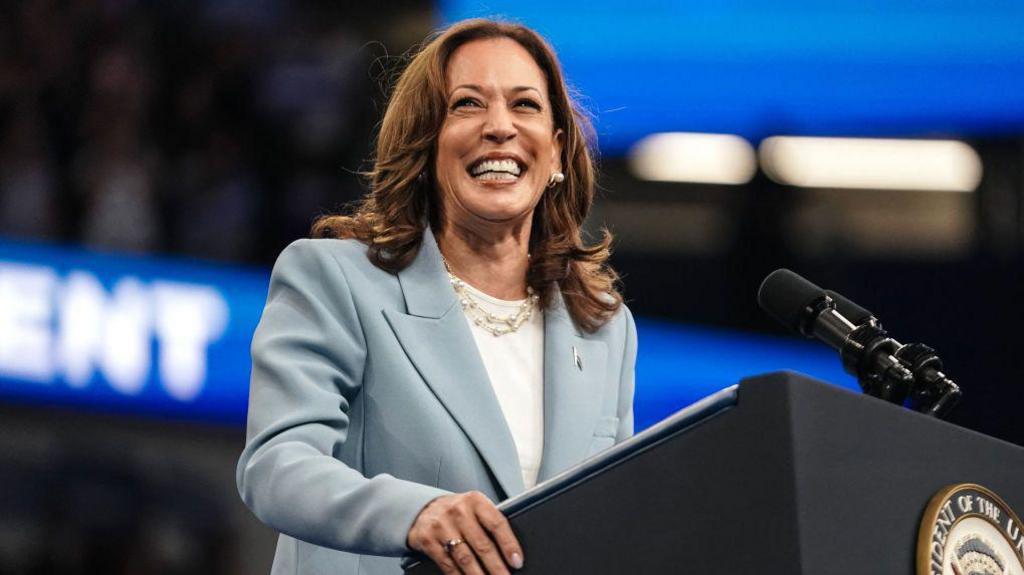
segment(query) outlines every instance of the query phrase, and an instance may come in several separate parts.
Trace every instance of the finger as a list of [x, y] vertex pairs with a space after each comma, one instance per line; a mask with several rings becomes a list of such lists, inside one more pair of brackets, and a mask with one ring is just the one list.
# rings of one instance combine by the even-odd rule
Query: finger
[[[455, 537], [449, 536], [452, 531], [449, 523], [436, 516], [419, 518], [410, 533], [410, 547], [423, 553], [446, 575], [458, 575], [460, 571], [454, 560], [445, 548], [444, 542]], [[446, 538], [445, 534], [450, 534]]]
[[480, 524], [476, 515], [468, 515], [459, 519], [457, 525], [467, 543], [471, 547], [479, 561], [486, 569], [490, 575], [509, 575], [509, 571], [499, 548]]
[[476, 507], [476, 513], [480, 523], [498, 545], [507, 563], [516, 569], [520, 569], [523, 565], [525, 559], [522, 548], [514, 534], [505, 516], [490, 502], [486, 501]]
[[458, 575], [460, 572], [452, 557], [445, 551], [443, 544], [438, 543], [426, 546], [423, 551], [439, 568], [445, 575]]
[[448, 554], [457, 567], [460, 572], [466, 575], [485, 575], [483, 570], [469, 544], [465, 542], [463, 537], [463, 543], [454, 546]]

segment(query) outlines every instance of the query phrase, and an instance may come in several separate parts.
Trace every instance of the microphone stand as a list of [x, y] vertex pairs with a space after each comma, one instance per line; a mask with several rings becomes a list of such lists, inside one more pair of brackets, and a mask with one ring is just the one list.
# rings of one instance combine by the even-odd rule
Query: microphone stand
[[868, 322], [857, 327], [848, 335], [846, 343], [840, 350], [841, 359], [848, 372], [857, 374], [859, 384], [865, 393], [889, 402], [902, 405], [906, 399], [914, 383], [914, 374], [897, 358], [900, 344], [888, 335], [877, 322]]
[[914, 376], [896, 355], [901, 345], [889, 336], [874, 318], [856, 327], [836, 310], [835, 300], [826, 294], [812, 302], [802, 315], [803, 319], [797, 330], [807, 337], [816, 337], [839, 351], [844, 368], [849, 373], [856, 376], [862, 389], [867, 394], [894, 403], [903, 404], [914, 382]]
[[[905, 378], [898, 376], [887, 381], [875, 381], [874, 385], [882, 391], [878, 394], [867, 392], [872, 395], [880, 396], [888, 390], [898, 390], [892, 396], [893, 403], [906, 404], [911, 408], [931, 416], [942, 418], [959, 402], [962, 396], [960, 388], [942, 372], [943, 364], [935, 350], [921, 343], [902, 344], [891, 339], [884, 345], [913, 375], [909, 390], [909, 402], [906, 393], [898, 393], [904, 388]], [[836, 308], [860, 328], [866, 326], [865, 334], [859, 334], [858, 339], [871, 341], [871, 336], [884, 338], [888, 337], [881, 324], [874, 314], [834, 291], [826, 290], [826, 295], [834, 300]], [[866, 382], [861, 381], [862, 389]]]
[[941, 418], [945, 416], [959, 401], [962, 395], [960, 387], [942, 372], [942, 362], [935, 350], [921, 343], [913, 343], [902, 346], [895, 355], [912, 371], [916, 385], [911, 397], [911, 406], [922, 413]]
[[[906, 403], [909, 395], [909, 406], [919, 412], [942, 419], [958, 403], [962, 395], [960, 388], [942, 372], [942, 362], [935, 350], [921, 343], [902, 344], [888, 336], [878, 320], [872, 317], [848, 335], [849, 344], [842, 348], [841, 354], [847, 370], [858, 374], [858, 380], [865, 393], [899, 405]], [[860, 371], [851, 371], [850, 366], [857, 367], [857, 361], [874, 361], [879, 366], [895, 360], [899, 369], [894, 366], [887, 369], [864, 369]]]

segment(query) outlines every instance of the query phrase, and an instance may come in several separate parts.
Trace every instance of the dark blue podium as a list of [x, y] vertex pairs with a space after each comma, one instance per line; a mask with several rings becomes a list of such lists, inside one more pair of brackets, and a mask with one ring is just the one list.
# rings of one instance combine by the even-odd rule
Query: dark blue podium
[[[637, 574], [662, 573], [743, 574], [912, 574], [921, 516], [934, 493], [953, 483], [979, 483], [1000, 494], [1012, 508], [1024, 509], [1024, 448], [794, 373], [780, 372], [746, 379], [697, 403], [594, 458], [500, 505], [524, 547], [527, 563], [522, 574]], [[406, 561], [408, 575], [441, 573], [429, 560], [421, 557]]]

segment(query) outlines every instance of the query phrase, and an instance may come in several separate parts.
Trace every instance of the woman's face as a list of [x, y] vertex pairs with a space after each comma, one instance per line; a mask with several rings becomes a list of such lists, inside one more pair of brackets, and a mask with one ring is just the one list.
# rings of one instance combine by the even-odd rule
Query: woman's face
[[449, 57], [446, 77], [447, 113], [438, 139], [435, 172], [447, 220], [469, 226], [491, 223], [512, 223], [529, 221], [552, 173], [560, 170], [562, 130], [555, 131], [546, 80], [542, 71], [527, 51], [513, 39], [502, 38], [472, 41], [461, 46]]

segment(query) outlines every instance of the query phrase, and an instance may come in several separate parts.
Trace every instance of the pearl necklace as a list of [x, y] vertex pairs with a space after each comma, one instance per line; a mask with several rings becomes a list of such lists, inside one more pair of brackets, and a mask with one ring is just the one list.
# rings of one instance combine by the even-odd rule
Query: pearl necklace
[[443, 260], [451, 284], [459, 299], [460, 305], [475, 325], [487, 331], [496, 337], [517, 331], [532, 315], [539, 298], [531, 287], [527, 286], [527, 298], [520, 304], [516, 313], [508, 316], [500, 316], [487, 311], [480, 306], [478, 298], [467, 289], [467, 284], [452, 273], [447, 261]]

